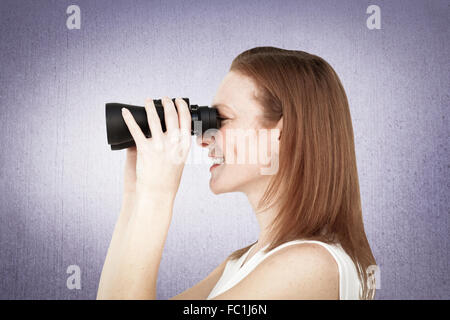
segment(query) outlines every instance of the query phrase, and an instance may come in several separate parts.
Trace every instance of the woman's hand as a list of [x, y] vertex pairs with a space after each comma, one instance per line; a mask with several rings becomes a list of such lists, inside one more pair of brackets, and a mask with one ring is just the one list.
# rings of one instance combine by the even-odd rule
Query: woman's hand
[[121, 299], [125, 298], [138, 299], [155, 299], [158, 270], [166, 237], [169, 229], [173, 207], [173, 201], [179, 186], [183, 169], [191, 145], [191, 116], [186, 102], [180, 98], [176, 100], [177, 112], [173, 103], [167, 96], [162, 99], [167, 132], [162, 132], [161, 123], [152, 99], [147, 99], [145, 107], [152, 138], [146, 138], [130, 112], [124, 108], [122, 112], [125, 122], [137, 146], [128, 148], [125, 169], [123, 206], [115, 228], [102, 271], [97, 295], [97, 299]]
[[124, 107], [122, 111], [124, 120], [137, 146], [127, 150], [127, 157], [125, 169], [124, 190], [125, 193], [137, 192], [168, 195], [174, 198], [179, 186], [183, 169], [191, 144], [191, 116], [186, 102], [178, 97], [176, 100], [177, 111], [172, 101], [167, 97], [163, 97], [162, 102], [164, 109], [164, 114], [166, 125], [166, 132], [162, 132], [161, 123], [152, 99], [147, 99], [145, 106], [148, 121], [151, 134], [151, 138], [146, 138], [130, 112]]

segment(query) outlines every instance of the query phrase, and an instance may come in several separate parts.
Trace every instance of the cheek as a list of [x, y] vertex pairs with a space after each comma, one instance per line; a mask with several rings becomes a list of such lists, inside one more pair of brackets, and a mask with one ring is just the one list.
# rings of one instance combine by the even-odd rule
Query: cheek
[[259, 136], [258, 151], [258, 163], [263, 166], [269, 165], [273, 157], [277, 155], [279, 148], [279, 141], [275, 139], [277, 134], [276, 131], [267, 130]]
[[[238, 139], [230, 133], [227, 140], [226, 132], [222, 132], [222, 142], [219, 148], [222, 150], [226, 160], [226, 163], [232, 165], [232, 164], [255, 165], [265, 165], [269, 160], [273, 148], [271, 142], [270, 133], [261, 134], [258, 130], [255, 130], [256, 134], [251, 137], [246, 137], [245, 141]], [[227, 130], [233, 130], [232, 128]]]
[[260, 168], [258, 165], [242, 164], [226, 164], [220, 172], [216, 171], [217, 174], [212, 182], [215, 188], [220, 188], [224, 192], [238, 191], [242, 191], [244, 187], [253, 181], [255, 181], [260, 178]]
[[[237, 159], [238, 149], [236, 143], [236, 139], [234, 139], [233, 134], [230, 132], [234, 129], [229, 129], [225, 130], [221, 130], [221, 137], [219, 145], [220, 150], [221, 150], [227, 164], [235, 164]], [[230, 136], [229, 136], [227, 140], [227, 131]]]

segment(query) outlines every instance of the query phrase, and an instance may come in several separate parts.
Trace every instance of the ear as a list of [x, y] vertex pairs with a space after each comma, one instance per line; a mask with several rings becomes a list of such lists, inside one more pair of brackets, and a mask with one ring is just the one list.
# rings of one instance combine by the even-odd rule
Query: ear
[[280, 145], [281, 132], [283, 125], [283, 118], [281, 117], [275, 126], [270, 129], [270, 157], [269, 161], [270, 167], [268, 168], [261, 168], [261, 175], [271, 175], [275, 174], [278, 170], [279, 163]]
[[[278, 154], [279, 150], [279, 144], [281, 136], [283, 125], [283, 117], [281, 117], [276, 124], [271, 130], [277, 131], [279, 132], [272, 132], [270, 135], [271, 142], [271, 152], [274, 152]], [[276, 148], [276, 150], [273, 150], [272, 148]]]

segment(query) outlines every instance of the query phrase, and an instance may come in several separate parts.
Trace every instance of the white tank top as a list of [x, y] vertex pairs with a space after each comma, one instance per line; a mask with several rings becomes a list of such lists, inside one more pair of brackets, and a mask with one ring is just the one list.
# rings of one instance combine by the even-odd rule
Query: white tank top
[[206, 299], [209, 300], [226, 291], [235, 285], [248, 275], [255, 267], [271, 254], [289, 245], [301, 243], [315, 243], [321, 245], [329, 251], [336, 261], [339, 269], [339, 296], [340, 300], [359, 300], [359, 295], [362, 290], [355, 265], [348, 254], [345, 252], [340, 244], [328, 244], [320, 241], [310, 240], [292, 240], [284, 243], [264, 254], [263, 251], [268, 245], [262, 248], [257, 252], [240, 268], [253, 246], [237, 260], [228, 260], [224, 269], [222, 275]]

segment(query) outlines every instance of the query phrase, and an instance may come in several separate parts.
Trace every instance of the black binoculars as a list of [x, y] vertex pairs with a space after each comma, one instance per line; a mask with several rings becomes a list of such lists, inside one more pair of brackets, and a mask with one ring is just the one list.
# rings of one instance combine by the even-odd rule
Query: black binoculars
[[[123, 118], [121, 110], [125, 106], [131, 113], [144, 134], [148, 138], [152, 137], [149, 127], [145, 107], [130, 105], [119, 103], [106, 103], [105, 108], [107, 136], [107, 141], [111, 146], [111, 150], [119, 150], [131, 147], [136, 145], [134, 140]], [[191, 135], [203, 135], [205, 131], [212, 128], [219, 129], [221, 124], [216, 108], [210, 108], [206, 106], [190, 105], [188, 98], [182, 98], [188, 105], [192, 120], [191, 125]], [[161, 100], [153, 100], [156, 110], [161, 122], [162, 131], [165, 132], [166, 128], [164, 116], [164, 111]], [[172, 99], [176, 108], [175, 99]]]

